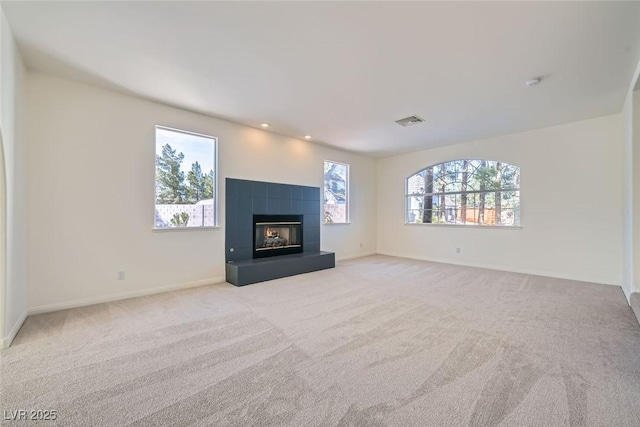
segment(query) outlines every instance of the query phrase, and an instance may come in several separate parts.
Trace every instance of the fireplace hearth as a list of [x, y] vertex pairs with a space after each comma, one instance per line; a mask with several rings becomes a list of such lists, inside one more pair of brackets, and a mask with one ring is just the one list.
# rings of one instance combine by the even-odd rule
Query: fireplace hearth
[[253, 215], [253, 258], [260, 258], [283, 255], [299, 253], [303, 252], [303, 215]]
[[335, 253], [321, 251], [321, 189], [317, 187], [226, 178], [225, 197], [225, 241], [226, 281], [236, 286], [242, 286], [326, 269], [335, 267]]

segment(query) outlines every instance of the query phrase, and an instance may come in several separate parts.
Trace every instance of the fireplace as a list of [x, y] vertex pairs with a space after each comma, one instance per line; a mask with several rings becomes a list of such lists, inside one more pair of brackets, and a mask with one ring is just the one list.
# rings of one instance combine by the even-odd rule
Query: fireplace
[[253, 215], [253, 248], [253, 258], [261, 258], [280, 255], [299, 253], [303, 252], [302, 227], [303, 215]]

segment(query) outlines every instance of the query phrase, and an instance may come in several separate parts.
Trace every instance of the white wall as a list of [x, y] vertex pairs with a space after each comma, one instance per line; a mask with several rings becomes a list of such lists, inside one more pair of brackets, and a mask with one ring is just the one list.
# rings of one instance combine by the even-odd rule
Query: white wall
[[623, 235], [622, 239], [623, 253], [623, 282], [622, 287], [625, 295], [632, 305], [637, 317], [640, 312], [638, 295], [632, 296], [632, 293], [640, 293], [640, 242], [640, 185], [636, 184], [640, 179], [640, 62], [638, 62], [626, 96], [622, 111], [625, 135], [624, 146], [624, 192]]
[[24, 89], [25, 68], [15, 43], [11, 30], [2, 10], [0, 9], [0, 128], [5, 165], [5, 188], [1, 189], [5, 194], [5, 212], [0, 215], [0, 221], [6, 221], [0, 229], [3, 233], [0, 237], [0, 243], [3, 247], [0, 253], [5, 252], [6, 264], [0, 266], [2, 278], [0, 284], [3, 288], [0, 294], [3, 318], [0, 327], [2, 342], [4, 346], [8, 345], [17, 332], [25, 317], [27, 305], [26, 294], [27, 279], [26, 262], [26, 167], [25, 146], [23, 141]]
[[[336, 252], [337, 259], [375, 252], [376, 238], [375, 187], [375, 161], [370, 158], [278, 135], [99, 88], [30, 72], [28, 76], [28, 159], [30, 167], [29, 204], [29, 307], [42, 311], [68, 306], [81, 302], [98, 301], [125, 293], [141, 292], [179, 284], [206, 283], [224, 279], [224, 228], [214, 230], [152, 231], [154, 200], [154, 125], [162, 125], [219, 137], [219, 162], [218, 185], [220, 225], [224, 227], [224, 179], [228, 177], [323, 187], [323, 159], [329, 159], [350, 164], [352, 224], [322, 226], [322, 249]], [[126, 271], [126, 281], [116, 281], [118, 270]], [[81, 212], [70, 207], [84, 206]]]
[[[621, 285], [622, 276], [622, 202], [624, 126], [621, 114], [558, 126], [380, 159], [377, 164], [378, 208], [378, 252], [392, 255], [454, 263], [610, 284]], [[433, 163], [462, 158], [480, 158], [500, 160], [521, 166], [521, 229], [506, 229], [404, 224], [404, 178]], [[459, 255], [454, 252], [457, 247], [462, 248]]]
[[624, 153], [623, 172], [623, 222], [622, 245], [623, 256], [622, 263], [622, 282], [621, 286], [628, 301], [634, 288], [634, 278], [635, 274], [634, 267], [634, 194], [635, 189], [633, 183], [634, 170], [633, 149], [633, 121], [633, 106], [634, 102], [633, 92], [630, 92], [626, 98], [623, 107], [622, 112], [624, 127], [624, 145], [623, 149]]
[[633, 160], [630, 160], [632, 169], [631, 180], [628, 184], [632, 195], [633, 217], [629, 235], [633, 235], [633, 240], [630, 247], [630, 254], [624, 253], [633, 260], [633, 266], [632, 285], [631, 292], [640, 292], [640, 250], [635, 249], [640, 246], [640, 185], [634, 184], [640, 182], [640, 91], [631, 92], [632, 102], [631, 110], [632, 118], [631, 140], [632, 144], [630, 148], [625, 145], [625, 154], [629, 156]]

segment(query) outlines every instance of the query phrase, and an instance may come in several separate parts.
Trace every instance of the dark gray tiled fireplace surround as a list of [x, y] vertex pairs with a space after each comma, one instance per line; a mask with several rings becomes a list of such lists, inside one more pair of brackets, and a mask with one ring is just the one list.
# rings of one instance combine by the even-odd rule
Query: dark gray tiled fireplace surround
[[[227, 267], [227, 281], [237, 286], [288, 276], [335, 266], [335, 254], [320, 251], [321, 192], [319, 187], [314, 187], [226, 178], [226, 199], [225, 248]], [[303, 253], [258, 259], [253, 259], [253, 215], [303, 215]]]

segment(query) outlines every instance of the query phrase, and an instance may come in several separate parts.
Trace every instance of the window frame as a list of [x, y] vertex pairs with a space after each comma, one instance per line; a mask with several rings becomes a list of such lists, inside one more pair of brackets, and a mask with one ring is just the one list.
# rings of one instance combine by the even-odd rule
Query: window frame
[[350, 217], [350, 166], [348, 163], [340, 162], [332, 160], [325, 159], [323, 163], [323, 172], [324, 170], [324, 166], [329, 163], [345, 166], [346, 170], [345, 185], [345, 222], [325, 222], [325, 204], [326, 181], [324, 178], [324, 171], [323, 174], [322, 199], [321, 205], [322, 207], [322, 225], [338, 225], [351, 224]]
[[[173, 231], [182, 231], [205, 230], [220, 229], [218, 209], [219, 205], [218, 196], [218, 167], [219, 163], [218, 148], [218, 137], [206, 134], [186, 130], [162, 125], [154, 125], [154, 167], [153, 194], [153, 223], [152, 231], [156, 232]], [[201, 226], [162, 227], [156, 227], [156, 217], [155, 213], [157, 196], [156, 192], [157, 180], [157, 170], [155, 160], [157, 153], [157, 130], [162, 130], [185, 134], [213, 140], [213, 185], [212, 189], [213, 207], [213, 225]]]
[[[441, 161], [422, 168], [405, 177], [404, 182], [404, 219], [405, 225], [414, 226], [432, 226], [478, 228], [512, 229], [522, 229], [522, 205], [520, 196], [521, 188], [521, 167], [515, 164], [505, 161], [493, 159], [481, 158], [460, 158]], [[518, 187], [500, 188], [498, 191], [502, 193], [507, 192], [517, 192], [519, 201], [518, 218], [518, 224], [510, 225], [498, 225], [492, 224], [488, 225], [473, 223], [450, 223], [446, 222], [442, 223], [421, 223], [409, 221], [409, 212], [411, 211], [409, 203], [410, 197], [423, 197], [431, 195], [431, 197], [440, 195], [449, 196], [454, 196], [462, 194], [466, 194], [495, 193], [497, 190], [478, 190], [456, 191], [433, 192], [427, 193], [426, 190], [421, 193], [409, 193], [409, 180], [420, 173], [429, 169], [451, 163], [466, 161], [476, 161], [499, 162], [517, 168], [520, 181]]]

